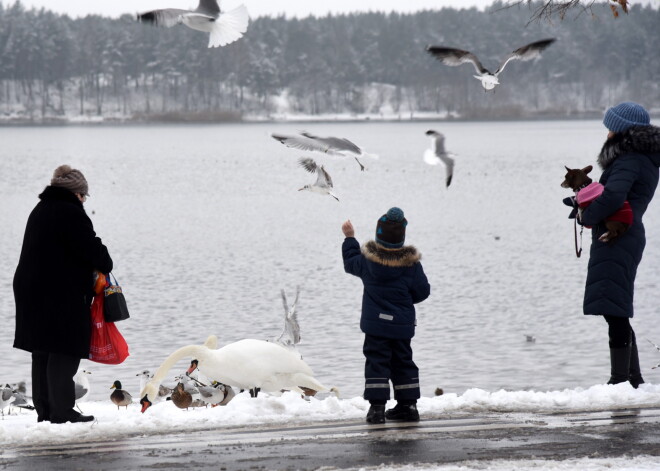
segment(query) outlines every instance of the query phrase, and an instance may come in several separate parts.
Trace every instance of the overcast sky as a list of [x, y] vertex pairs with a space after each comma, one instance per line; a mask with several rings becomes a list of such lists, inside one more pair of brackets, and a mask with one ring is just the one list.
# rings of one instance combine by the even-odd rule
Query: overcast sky
[[[490, 5], [491, 1], [485, 0], [301, 0], [222, 0], [220, 4], [222, 9], [231, 9], [241, 4], [245, 4], [251, 16], [255, 17], [267, 15], [276, 15], [284, 13], [288, 17], [296, 16], [303, 17], [312, 14], [319, 16], [325, 16], [328, 12], [337, 13], [345, 13], [355, 11], [388, 11], [410, 12], [426, 9], [437, 9], [447, 5], [456, 8]], [[153, 9], [170, 7], [187, 9], [196, 7], [198, 0], [21, 0], [22, 4], [27, 7], [45, 8], [60, 13], [65, 13], [72, 17], [85, 16], [89, 14], [99, 14], [104, 16], [117, 17], [124, 13], [133, 14], [140, 11], [148, 11]], [[4, 6], [13, 4], [16, 0], [0, 0]]]
[[[482, 9], [491, 4], [492, 0], [220, 0], [222, 10], [231, 9], [241, 4], [246, 4], [251, 17], [284, 14], [288, 17], [304, 17], [309, 15], [324, 16], [328, 13], [345, 13], [357, 11], [413, 12], [425, 9], [439, 9], [443, 7], [465, 8], [476, 7]], [[117, 17], [124, 13], [134, 14], [140, 12], [169, 7], [186, 9], [196, 7], [198, 0], [20, 0], [25, 7], [45, 8], [74, 17], [96, 14], [113, 17]], [[660, 5], [660, 0], [630, 0], [631, 4], [647, 4]], [[17, 0], [0, 0], [4, 6], [12, 4]]]

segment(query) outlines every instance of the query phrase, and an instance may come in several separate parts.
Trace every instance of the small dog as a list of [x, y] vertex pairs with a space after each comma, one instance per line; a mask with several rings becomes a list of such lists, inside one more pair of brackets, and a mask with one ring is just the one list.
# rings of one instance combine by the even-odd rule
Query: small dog
[[[583, 209], [590, 205], [592, 201], [602, 194], [603, 190], [603, 185], [599, 183], [594, 183], [587, 174], [594, 168], [590, 165], [582, 169], [571, 169], [565, 166], [567, 172], [564, 180], [560, 187], [572, 189], [575, 193], [575, 197], [578, 205], [578, 212], [577, 217], [580, 218]], [[607, 231], [598, 238], [603, 242], [611, 243], [626, 232], [632, 223], [633, 219], [633, 214], [629, 202], [625, 201], [623, 206], [613, 214], [606, 218], [604, 222]]]

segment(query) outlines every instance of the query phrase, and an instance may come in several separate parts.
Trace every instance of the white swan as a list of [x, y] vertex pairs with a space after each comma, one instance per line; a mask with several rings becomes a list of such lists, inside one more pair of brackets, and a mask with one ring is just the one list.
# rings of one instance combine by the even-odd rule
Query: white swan
[[197, 359], [200, 367], [209, 379], [228, 385], [243, 389], [259, 389], [266, 392], [279, 392], [284, 389], [304, 393], [301, 387], [322, 391], [337, 390], [328, 388], [314, 378], [312, 370], [297, 352], [274, 342], [251, 339], [240, 340], [217, 349], [217, 337], [211, 334], [203, 345], [189, 345], [176, 350], [165, 360], [140, 394], [143, 412], [152, 405], [157, 395], [159, 385], [173, 366], [183, 358], [192, 357]]

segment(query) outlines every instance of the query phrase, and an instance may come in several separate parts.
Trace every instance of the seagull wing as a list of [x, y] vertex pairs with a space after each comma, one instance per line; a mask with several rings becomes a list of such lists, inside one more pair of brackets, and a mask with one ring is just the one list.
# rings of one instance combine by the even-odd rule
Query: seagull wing
[[321, 143], [303, 136], [302, 137], [296, 136], [290, 136], [274, 134], [271, 134], [271, 138], [272, 137], [288, 147], [308, 151], [313, 151], [322, 152], [326, 153], [327, 147]]
[[454, 164], [454, 160], [445, 153], [445, 154], [437, 156], [442, 160], [446, 167], [446, 187], [449, 187], [451, 183], [453, 175]]
[[557, 40], [553, 38], [551, 38], [534, 42], [517, 49], [507, 56], [507, 57], [497, 70], [494, 75], [497, 75], [502, 72], [509, 61], [514, 60], [528, 61], [538, 57], [543, 50]]
[[307, 132], [301, 132], [301, 135], [308, 138], [319, 142], [326, 145], [328, 148], [339, 151], [345, 151], [353, 153], [360, 155], [362, 152], [361, 148], [349, 140], [345, 138], [329, 137], [321, 137], [313, 135]]
[[137, 15], [138, 22], [139, 21], [151, 23], [157, 26], [172, 27], [182, 23], [182, 17], [191, 13], [189, 10], [175, 9], [161, 9], [146, 12]]
[[333, 183], [329, 173], [325, 170], [323, 166], [319, 166], [321, 167], [317, 170], [317, 177], [316, 186], [331, 188], [333, 188]]
[[217, 17], [220, 12], [220, 9], [217, 0], [200, 0], [199, 4], [195, 11], [197, 12], [209, 14]]
[[315, 161], [311, 158], [307, 157], [307, 158], [304, 157], [299, 159], [299, 163], [301, 167], [302, 167], [307, 171], [311, 173], [316, 173], [318, 167]]
[[488, 72], [488, 70], [484, 68], [476, 56], [470, 52], [458, 49], [439, 46], [427, 46], [426, 51], [437, 59], [440, 60], [443, 64], [451, 66], [458, 66], [464, 63], [472, 63], [477, 73], [482, 74]]
[[242, 37], [247, 30], [249, 21], [249, 17], [247, 9], [243, 4], [233, 10], [219, 14], [210, 33], [209, 42], [208, 47], [220, 47], [231, 43]]

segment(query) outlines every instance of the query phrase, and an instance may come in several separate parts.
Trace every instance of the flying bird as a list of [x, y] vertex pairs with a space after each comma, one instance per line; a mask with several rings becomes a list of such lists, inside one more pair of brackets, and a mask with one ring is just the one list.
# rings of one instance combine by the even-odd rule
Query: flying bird
[[450, 153], [446, 152], [444, 144], [445, 138], [443, 134], [433, 130], [428, 130], [425, 134], [431, 137], [432, 143], [431, 148], [426, 150], [424, 154], [424, 161], [430, 165], [436, 165], [442, 162], [446, 168], [446, 187], [448, 188], [452, 181], [454, 165], [454, 159], [450, 157]]
[[241, 38], [247, 29], [249, 19], [246, 7], [242, 5], [228, 12], [221, 12], [217, 0], [200, 0], [199, 4], [195, 10], [187, 10], [170, 8], [154, 10], [138, 14], [136, 20], [151, 23], [156, 26], [172, 27], [181, 24], [195, 30], [210, 33], [208, 47], [217, 47], [229, 44]]
[[285, 292], [282, 288], [281, 294], [284, 310], [284, 328], [276, 342], [288, 347], [295, 347], [300, 341], [300, 329], [298, 321], [296, 309], [300, 292], [300, 287], [298, 286], [296, 290], [296, 294], [295, 299], [290, 308], [288, 304]]
[[517, 49], [507, 56], [504, 61], [494, 73], [485, 68], [474, 54], [468, 51], [440, 46], [427, 46], [426, 51], [447, 66], [458, 66], [464, 63], [472, 63], [478, 75], [473, 76], [479, 80], [486, 91], [494, 89], [500, 83], [498, 77], [510, 60], [517, 60], [526, 61], [537, 58], [543, 50], [557, 40], [553, 38], [534, 42]]
[[320, 167], [312, 158], [302, 158], [298, 160], [302, 167], [309, 172], [317, 174], [317, 181], [313, 184], [308, 184], [299, 189], [298, 191], [307, 190], [316, 193], [324, 195], [326, 194], [331, 196], [338, 201], [339, 201], [338, 197], [332, 193], [333, 185], [332, 179], [322, 165]]
[[332, 137], [319, 137], [307, 132], [301, 132], [299, 136], [271, 134], [272, 137], [288, 147], [306, 151], [314, 151], [335, 156], [352, 156], [360, 166], [361, 171], [365, 171], [365, 167], [357, 157], [363, 155], [362, 149], [349, 140], [344, 138]]

